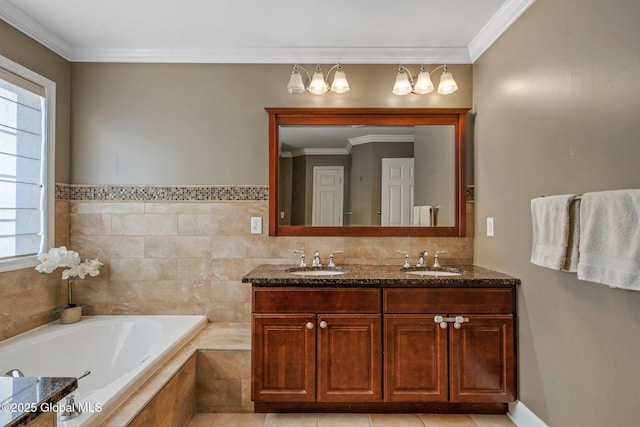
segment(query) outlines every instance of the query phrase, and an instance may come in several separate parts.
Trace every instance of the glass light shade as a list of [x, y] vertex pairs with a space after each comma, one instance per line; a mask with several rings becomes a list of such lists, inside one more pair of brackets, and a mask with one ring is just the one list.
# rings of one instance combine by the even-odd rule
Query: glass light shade
[[331, 87], [331, 91], [339, 94], [348, 92], [350, 89], [348, 82], [346, 78], [346, 75], [344, 71], [339, 70], [335, 72], [333, 81]]
[[393, 88], [392, 93], [396, 95], [406, 95], [412, 92], [412, 87], [407, 75], [404, 71], [399, 71], [396, 77], [396, 80]]
[[315, 95], [321, 95], [325, 93], [329, 90], [328, 86], [324, 79], [323, 73], [318, 71], [313, 74], [311, 82], [308, 89], [309, 92]]
[[301, 74], [297, 71], [293, 71], [290, 76], [290, 79], [287, 88], [288, 93], [293, 94], [300, 94], [305, 92], [305, 87], [302, 78]]
[[415, 84], [414, 91], [417, 94], [426, 94], [430, 93], [434, 90], [434, 86], [427, 71], [421, 71], [418, 76]]
[[453, 78], [452, 73], [448, 71], [444, 71], [441, 76], [440, 81], [438, 88], [437, 93], [445, 95], [453, 93], [458, 90], [458, 86]]

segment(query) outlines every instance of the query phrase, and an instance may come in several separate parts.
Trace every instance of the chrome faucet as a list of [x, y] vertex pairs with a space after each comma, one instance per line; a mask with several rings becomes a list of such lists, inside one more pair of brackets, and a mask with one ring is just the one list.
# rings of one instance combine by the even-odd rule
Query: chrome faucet
[[410, 268], [409, 257], [408, 253], [406, 251], [396, 250], [398, 251], [396, 252], [404, 255], [404, 261], [403, 268]]
[[442, 267], [441, 266], [439, 262], [439, 255], [448, 253], [446, 252], [448, 251], [436, 251], [434, 261], [433, 267], [436, 268]]
[[318, 251], [315, 251], [313, 256], [312, 267], [319, 267], [322, 265], [321, 262], [320, 255]]
[[426, 251], [421, 251], [423, 252], [420, 252], [416, 263], [416, 267], [422, 267], [426, 266], [425, 257], [429, 255], [430, 254]]
[[16, 378], [20, 377], [24, 377], [24, 374], [18, 369], [11, 369], [4, 374], [4, 376], [8, 377], [12, 377]]
[[294, 250], [293, 253], [301, 254], [300, 255], [300, 260], [299, 267], [306, 267], [306, 258], [304, 252], [305, 251], [298, 250]]
[[335, 267], [334, 258], [334, 254], [339, 254], [343, 252], [344, 251], [331, 251], [330, 254], [329, 260], [328, 267]]

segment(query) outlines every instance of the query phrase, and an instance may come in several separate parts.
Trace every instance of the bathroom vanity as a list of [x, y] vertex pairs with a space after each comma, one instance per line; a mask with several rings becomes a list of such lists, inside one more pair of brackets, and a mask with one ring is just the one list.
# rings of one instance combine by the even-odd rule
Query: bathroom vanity
[[252, 395], [256, 412], [320, 411], [375, 412], [446, 412], [505, 413], [508, 403], [516, 399], [517, 346], [516, 333], [517, 327], [516, 286], [520, 283], [519, 279], [475, 266], [461, 266], [460, 270], [440, 269], [424, 275], [396, 266], [348, 265], [334, 275], [319, 269], [316, 276], [311, 268], [296, 272], [292, 266], [261, 265], [246, 275], [242, 281], [252, 283], [253, 301], [252, 328]]

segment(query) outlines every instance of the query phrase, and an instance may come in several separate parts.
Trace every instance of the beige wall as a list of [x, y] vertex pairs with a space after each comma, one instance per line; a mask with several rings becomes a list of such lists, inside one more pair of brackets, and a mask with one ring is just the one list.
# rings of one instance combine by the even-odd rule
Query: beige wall
[[70, 107], [70, 64], [64, 59], [15, 29], [0, 19], [0, 55], [5, 57], [55, 82], [56, 86], [56, 125], [55, 140], [56, 148], [55, 171], [56, 182], [69, 183], [69, 157]]
[[[69, 182], [69, 122], [70, 100], [70, 66], [68, 62], [0, 20], [0, 55], [36, 72], [56, 83], [56, 125], [55, 141], [56, 147], [55, 170], [56, 182]], [[59, 278], [54, 275], [41, 276], [31, 269], [0, 273], [0, 340], [38, 326], [54, 319], [51, 309], [64, 301], [64, 296], [60, 293]], [[55, 208], [56, 212], [55, 240], [57, 245], [65, 244], [68, 238], [68, 202], [56, 202]]]
[[[639, 75], [640, 29], [640, 3], [636, 0], [605, 2], [594, 0], [538, 0], [474, 65], [476, 224], [475, 256], [478, 264], [522, 277], [519, 295], [520, 400], [551, 426], [616, 427], [638, 425], [640, 332], [640, 292], [627, 291], [576, 280], [576, 274], [561, 273], [530, 264], [531, 233], [530, 200], [536, 196], [640, 187], [638, 160], [640, 156], [640, 84]], [[486, 217], [495, 217], [496, 238], [484, 238]]]
[[[268, 117], [264, 107], [471, 107], [472, 99], [471, 65], [455, 65], [450, 67], [461, 89], [452, 95], [396, 96], [391, 93], [397, 69], [396, 65], [344, 65], [352, 90], [343, 96], [331, 93], [323, 96], [287, 94], [286, 86], [293, 65], [163, 64], [72, 63], [72, 182], [79, 184], [159, 184], [267, 185], [268, 181]], [[412, 70], [418, 71], [419, 66], [410, 66]], [[324, 66], [325, 73], [331, 66]]]

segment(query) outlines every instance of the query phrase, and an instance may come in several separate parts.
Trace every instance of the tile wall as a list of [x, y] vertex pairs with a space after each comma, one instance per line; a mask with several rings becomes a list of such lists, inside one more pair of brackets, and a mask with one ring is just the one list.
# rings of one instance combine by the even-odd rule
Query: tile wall
[[[57, 315], [51, 311], [56, 306], [62, 305], [65, 301], [65, 284], [60, 279], [60, 272], [45, 275], [41, 275], [33, 269], [24, 269], [0, 273], [0, 340], [16, 335], [56, 319]], [[55, 201], [55, 246], [68, 245], [69, 237], [69, 201], [64, 199]]]
[[[331, 250], [343, 250], [336, 263], [402, 263], [398, 250], [407, 250], [411, 255], [423, 251], [448, 250], [443, 262], [469, 263], [473, 258], [473, 202], [467, 202], [467, 238], [418, 238], [298, 237], [258, 235], [250, 234], [249, 225], [251, 216], [262, 216], [264, 231], [268, 229], [268, 214], [267, 187], [164, 187], [68, 186], [58, 185], [56, 208], [56, 247], [63, 244], [81, 254], [83, 258], [98, 258], [107, 265], [100, 276], [79, 281], [74, 289], [75, 299], [86, 303], [84, 314], [205, 314], [211, 322], [246, 322], [250, 321], [251, 301], [250, 284], [241, 283], [242, 276], [261, 263], [296, 263], [292, 250], [304, 250], [307, 254], [317, 250], [326, 258]], [[0, 338], [8, 337], [55, 319], [50, 309], [64, 301], [62, 283], [53, 275], [41, 276], [29, 269], [0, 274]]]

